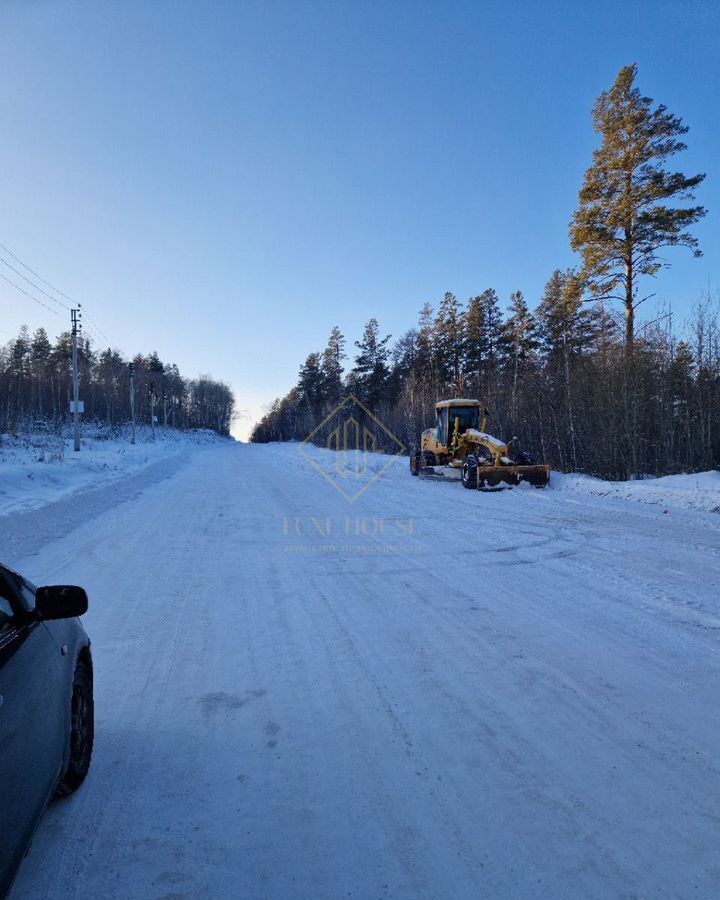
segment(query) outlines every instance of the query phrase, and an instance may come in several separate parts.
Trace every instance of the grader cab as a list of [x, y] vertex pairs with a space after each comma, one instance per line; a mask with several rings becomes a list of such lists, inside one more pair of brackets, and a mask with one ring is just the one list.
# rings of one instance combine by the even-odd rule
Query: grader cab
[[515, 440], [507, 444], [486, 432], [487, 412], [478, 400], [464, 399], [443, 400], [436, 404], [436, 427], [424, 431], [421, 436], [420, 447], [410, 455], [410, 470], [412, 475], [459, 475], [464, 487], [470, 489], [494, 489], [503, 484], [513, 486], [525, 481], [537, 487], [544, 487], [549, 483], [550, 468], [545, 465], [538, 465], [527, 455], [513, 448]]

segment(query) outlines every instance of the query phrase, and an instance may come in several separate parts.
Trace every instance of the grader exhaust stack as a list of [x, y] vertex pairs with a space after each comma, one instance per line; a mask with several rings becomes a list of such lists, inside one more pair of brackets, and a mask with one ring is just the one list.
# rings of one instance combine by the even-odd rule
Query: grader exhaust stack
[[463, 486], [469, 489], [493, 489], [502, 484], [513, 486], [525, 481], [537, 487], [545, 487], [549, 482], [550, 466], [536, 464], [526, 454], [511, 451], [511, 443], [507, 444], [487, 433], [487, 411], [483, 410], [482, 419], [480, 423], [481, 405], [479, 401], [467, 399], [443, 400], [436, 404], [436, 426], [422, 433], [420, 447], [410, 455], [410, 469], [412, 475], [430, 474], [439, 475], [459, 473]]

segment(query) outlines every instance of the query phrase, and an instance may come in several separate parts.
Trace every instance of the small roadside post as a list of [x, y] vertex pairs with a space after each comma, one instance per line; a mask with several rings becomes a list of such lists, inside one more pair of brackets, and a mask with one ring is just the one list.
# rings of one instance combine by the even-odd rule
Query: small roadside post
[[156, 420], [155, 411], [155, 393], [154, 382], [150, 382], [150, 397], [151, 429], [152, 441], [155, 442], [155, 424]]
[[135, 418], [135, 372], [134, 365], [131, 361], [129, 365], [130, 401], [131, 421], [131, 445], [136, 443]]
[[80, 452], [80, 426], [79, 415], [80, 411], [79, 392], [79, 381], [77, 347], [77, 342], [78, 334], [81, 329], [81, 325], [80, 321], [81, 317], [80, 304], [78, 304], [78, 308], [71, 309], [72, 363], [73, 401], [71, 405], [74, 423], [74, 452]]

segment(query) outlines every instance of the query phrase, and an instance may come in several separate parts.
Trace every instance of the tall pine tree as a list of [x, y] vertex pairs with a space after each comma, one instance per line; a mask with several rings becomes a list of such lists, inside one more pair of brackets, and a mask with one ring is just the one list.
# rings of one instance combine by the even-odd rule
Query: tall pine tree
[[698, 256], [697, 242], [688, 229], [706, 214], [702, 206], [679, 207], [667, 205], [672, 200], [691, 200], [704, 175], [700, 174], [690, 177], [663, 168], [666, 160], [687, 147], [679, 138], [689, 130], [661, 104], [652, 110], [653, 99], [643, 96], [635, 85], [637, 68], [634, 64], [621, 69], [612, 88], [600, 95], [593, 107], [593, 126], [602, 138], [602, 144], [593, 154], [593, 165], [587, 170], [579, 196], [579, 207], [570, 225], [571, 247], [583, 256], [582, 278], [593, 298], [619, 299], [624, 303], [626, 349], [629, 354], [633, 349], [635, 308], [647, 297], [638, 297], [638, 279], [642, 276], [653, 276], [666, 265], [659, 255], [660, 248], [678, 245], [688, 247]]

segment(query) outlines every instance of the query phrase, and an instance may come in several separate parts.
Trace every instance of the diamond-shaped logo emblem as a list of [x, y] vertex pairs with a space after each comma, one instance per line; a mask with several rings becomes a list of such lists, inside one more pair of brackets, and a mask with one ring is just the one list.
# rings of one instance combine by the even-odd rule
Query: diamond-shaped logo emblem
[[299, 451], [321, 476], [351, 503], [358, 499], [405, 451], [404, 445], [355, 395], [350, 395], [319, 424], [299, 446]]

